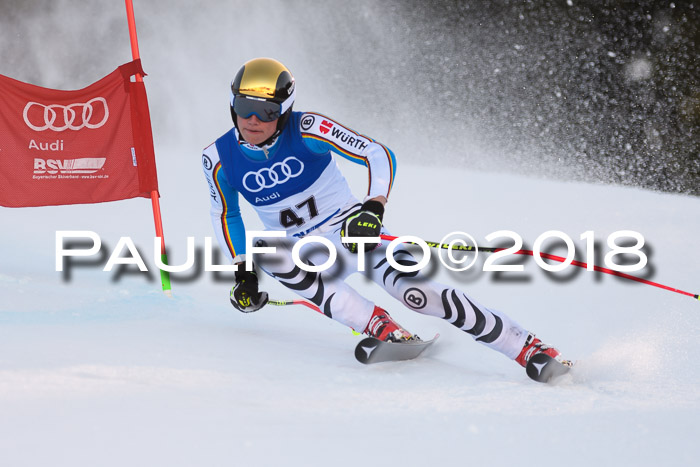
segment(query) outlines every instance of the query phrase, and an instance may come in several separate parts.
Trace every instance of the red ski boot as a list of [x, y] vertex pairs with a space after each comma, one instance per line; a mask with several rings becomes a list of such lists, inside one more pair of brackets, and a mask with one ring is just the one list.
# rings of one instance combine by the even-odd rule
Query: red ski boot
[[376, 305], [366, 328], [363, 333], [369, 336], [374, 337], [380, 340], [390, 342], [395, 342], [408, 341], [414, 339], [414, 336], [394, 321], [387, 311], [377, 306]]
[[516, 362], [525, 367], [528, 377], [536, 381], [546, 383], [567, 373], [573, 365], [573, 362], [563, 359], [559, 351], [542, 343], [534, 334], [530, 333], [522, 350], [516, 359]]
[[515, 361], [525, 368], [532, 357], [538, 354], [543, 353], [562, 363], [567, 362], [561, 356], [560, 352], [558, 350], [543, 343], [530, 332], [522, 350]]

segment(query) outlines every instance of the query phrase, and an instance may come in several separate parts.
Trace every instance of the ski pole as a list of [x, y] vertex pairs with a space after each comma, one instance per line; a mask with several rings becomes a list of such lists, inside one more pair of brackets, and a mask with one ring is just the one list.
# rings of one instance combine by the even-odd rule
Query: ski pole
[[298, 299], [294, 300], [275, 300], [269, 299], [267, 304], [277, 306], [300, 305], [305, 306], [317, 312], [326, 315], [320, 309], [319, 307], [314, 304], [307, 301]]
[[[302, 305], [307, 307], [325, 316], [327, 316], [319, 307], [312, 303], [305, 300], [296, 299], [294, 300], [277, 300], [269, 299], [267, 303], [268, 305], [281, 306], [298, 305]], [[360, 333], [351, 328], [353, 335], [360, 335]]]
[[[654, 282], [624, 273], [595, 265], [593, 265], [593, 269], [597, 271], [631, 280], [660, 288], [683, 295], [689, 296], [700, 301], [700, 295], [691, 293]], [[442, 249], [450, 249], [461, 251], [476, 251], [475, 246], [465, 245], [452, 245], [436, 242], [425, 241], [425, 243], [430, 247]], [[565, 262], [566, 258], [554, 255], [548, 253], [540, 252], [538, 256], [560, 262]], [[505, 250], [505, 248], [483, 247], [479, 247], [478, 250], [488, 253], [492, 253]], [[574, 259], [570, 264], [583, 268], [587, 268], [588, 264]], [[519, 250], [513, 253], [516, 254], [534, 256], [534, 252], [530, 250]], [[395, 236], [385, 235], [380, 235], [381, 239], [392, 241], [399, 238]], [[404, 243], [415, 244], [414, 242], [406, 242]]]

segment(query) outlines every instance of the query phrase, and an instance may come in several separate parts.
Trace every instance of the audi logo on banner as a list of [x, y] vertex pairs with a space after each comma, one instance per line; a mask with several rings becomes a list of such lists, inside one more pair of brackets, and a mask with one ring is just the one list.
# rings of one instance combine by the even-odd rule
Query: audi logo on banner
[[294, 157], [288, 157], [281, 162], [274, 163], [270, 168], [263, 168], [257, 171], [250, 171], [245, 174], [242, 179], [243, 186], [251, 193], [256, 193], [266, 188], [271, 188], [281, 184], [285, 183], [289, 180], [298, 176], [303, 172], [304, 164], [298, 159]]
[[85, 103], [76, 103], [67, 105], [51, 104], [47, 105], [34, 102], [28, 102], [24, 109], [23, 114], [24, 121], [28, 127], [36, 131], [52, 130], [59, 132], [67, 130], [79, 130], [84, 128], [95, 129], [102, 127], [107, 121], [109, 117], [109, 111], [106, 99], [102, 97], [96, 97]]

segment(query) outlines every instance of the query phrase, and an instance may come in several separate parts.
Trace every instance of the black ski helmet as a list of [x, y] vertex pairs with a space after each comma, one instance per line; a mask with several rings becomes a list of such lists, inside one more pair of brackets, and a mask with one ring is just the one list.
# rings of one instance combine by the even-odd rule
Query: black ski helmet
[[[262, 121], [271, 121], [277, 118], [277, 128], [275, 134], [259, 146], [263, 146], [279, 135], [288, 120], [291, 113], [295, 98], [295, 80], [288, 68], [278, 61], [270, 58], [256, 58], [245, 63], [240, 69], [231, 83], [230, 104], [230, 111], [234, 124], [238, 130], [237, 115], [242, 111], [246, 115], [240, 114], [244, 119], [255, 113]], [[238, 114], [236, 108], [240, 109]]]

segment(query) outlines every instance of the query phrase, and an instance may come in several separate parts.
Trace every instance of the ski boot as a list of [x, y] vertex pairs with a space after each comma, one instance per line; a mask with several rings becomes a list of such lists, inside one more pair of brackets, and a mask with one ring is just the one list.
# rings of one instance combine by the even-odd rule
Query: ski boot
[[554, 378], [565, 374], [573, 366], [573, 362], [564, 359], [558, 350], [543, 343], [530, 332], [520, 353], [515, 360], [517, 363], [526, 368], [527, 375], [532, 379], [539, 382], [547, 382]]
[[413, 335], [393, 320], [387, 311], [377, 306], [376, 305], [366, 328], [363, 333], [371, 337], [388, 342], [400, 342], [416, 340], [419, 338]]

